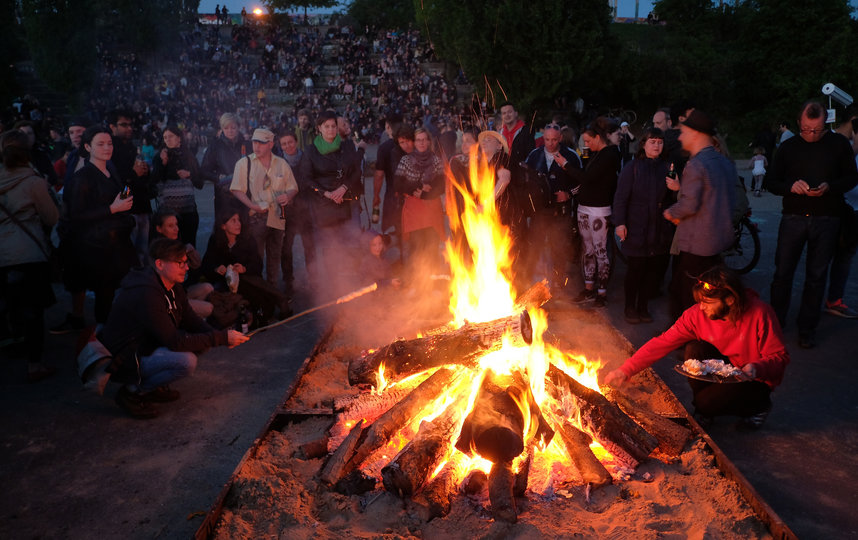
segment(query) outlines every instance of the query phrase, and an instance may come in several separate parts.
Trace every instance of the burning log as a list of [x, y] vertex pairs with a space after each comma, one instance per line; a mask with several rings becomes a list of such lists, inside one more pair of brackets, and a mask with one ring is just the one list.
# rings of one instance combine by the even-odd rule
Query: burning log
[[449, 514], [451, 507], [451, 501], [461, 480], [459, 468], [449, 461], [436, 476], [430, 481], [412, 498], [412, 502], [416, 505], [422, 518], [427, 522], [438, 517], [443, 517]]
[[692, 436], [692, 431], [660, 415], [642, 408], [626, 396], [614, 391], [608, 396], [614, 401], [631, 417], [658, 440], [658, 448], [661, 453], [671, 458], [675, 458], [680, 456], [685, 446]]
[[560, 436], [565, 448], [575, 467], [579, 472], [585, 484], [598, 487], [612, 483], [612, 477], [605, 467], [596, 457], [590, 448], [591, 437], [567, 422], [563, 422], [555, 426], [555, 430]]
[[459, 439], [456, 444], [456, 448], [466, 454], [476, 453], [494, 463], [510, 461], [522, 453], [524, 449], [524, 434], [525, 421], [524, 412], [519, 404], [526, 406], [526, 390], [519, 387], [511, 377], [495, 375], [491, 370], [487, 370], [475, 400], [473, 409], [463, 423]]
[[524, 497], [527, 488], [529, 473], [532, 462], [534, 448], [531, 447], [524, 460], [520, 464], [518, 472], [515, 473], [515, 479], [513, 487], [513, 495], [516, 497]]
[[373, 452], [388, 442], [394, 434], [407, 424], [428, 405], [435, 401], [442, 392], [454, 385], [458, 378], [458, 372], [451, 369], [441, 368], [380, 417], [366, 430], [343, 472], [347, 473], [356, 468]]
[[357, 445], [363, 432], [364, 425], [364, 421], [360, 420], [351, 430], [348, 435], [329, 458], [320, 474], [320, 481], [328, 485], [334, 485], [342, 476], [347, 464]]
[[493, 463], [491, 470], [488, 477], [489, 497], [491, 504], [491, 512], [495, 521], [502, 521], [510, 523], [517, 523], [517, 511], [514, 496], [514, 488], [516, 477], [511, 468], [511, 462], [503, 462]]
[[547, 280], [543, 280], [533, 285], [516, 299], [515, 306], [516, 311], [525, 310], [542, 306], [551, 299], [551, 295]]
[[450, 364], [474, 366], [477, 358], [489, 352], [501, 349], [503, 334], [510, 332], [513, 344], [521, 346], [532, 342], [532, 325], [527, 311], [518, 314], [483, 323], [469, 323], [458, 329], [444, 333], [408, 340], [398, 340], [373, 352], [354, 359], [350, 363], [348, 373], [350, 385], [374, 383], [380, 366], [383, 363], [386, 371], [395, 379], [432, 368]]
[[554, 387], [553, 392], [556, 399], [562, 400], [564, 393], [573, 399], [579, 412], [582, 426], [594, 436], [598, 442], [626, 466], [634, 468], [657, 447], [658, 441], [630, 418], [616, 405], [612, 403], [599, 393], [584, 386], [552, 364], [548, 370], [547, 376]]
[[386, 390], [382, 394], [368, 393], [363, 393], [359, 395], [335, 400], [334, 405], [334, 410], [341, 411], [329, 431], [329, 441], [328, 448], [331, 452], [339, 446], [348, 433], [349, 427], [359, 420], [363, 419], [367, 425], [371, 424], [378, 418], [406, 396], [424, 380], [419, 377], [409, 381], [405, 384], [398, 384]]
[[422, 423], [415, 438], [406, 445], [382, 471], [383, 484], [385, 489], [402, 497], [410, 496], [420, 488], [446, 455], [456, 428], [464, 412], [464, 399], [457, 399], [445, 409], [444, 413], [433, 421]]
[[462, 483], [462, 491], [470, 496], [481, 492], [486, 486], [488, 479], [486, 473], [479, 469], [475, 469], [470, 472]]
[[[555, 434], [545, 420], [533, 396], [529, 386], [520, 373], [500, 376], [488, 369], [475, 399], [473, 409], [463, 423], [459, 438], [455, 447], [465, 454], [476, 453], [493, 462], [510, 461], [522, 453], [525, 443], [532, 440], [546, 445]], [[523, 431], [529, 426], [528, 432]]]

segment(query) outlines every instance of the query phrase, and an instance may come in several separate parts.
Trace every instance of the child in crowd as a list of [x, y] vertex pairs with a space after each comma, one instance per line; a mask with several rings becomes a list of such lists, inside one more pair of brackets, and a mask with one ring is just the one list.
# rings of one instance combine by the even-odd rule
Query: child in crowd
[[752, 172], [752, 178], [751, 189], [756, 197], [760, 197], [763, 186], [763, 181], [768, 163], [765, 155], [765, 151], [762, 147], [758, 146], [754, 148], [754, 156], [750, 159], [749, 167]]
[[359, 275], [363, 285], [369, 285], [373, 283], [377, 283], [379, 287], [390, 286], [397, 289], [401, 287], [401, 281], [394, 269], [393, 264], [383, 256], [390, 244], [390, 236], [381, 234], [374, 231], [369, 231], [365, 237], [368, 241], [368, 251], [364, 253], [360, 268]]

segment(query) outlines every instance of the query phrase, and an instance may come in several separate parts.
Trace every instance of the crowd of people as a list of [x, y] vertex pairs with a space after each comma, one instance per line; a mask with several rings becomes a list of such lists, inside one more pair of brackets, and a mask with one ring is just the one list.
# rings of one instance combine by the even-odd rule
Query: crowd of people
[[[237, 346], [248, 339], [235, 326], [259, 327], [292, 314], [291, 301], [301, 291], [318, 300], [333, 298], [370, 283], [418, 290], [445, 271], [442, 245], [448, 240], [463, 254], [469, 252], [459, 213], [475, 194], [468, 173], [474, 159], [494, 171], [494, 204], [509, 236], [513, 263], [508, 276], [519, 292], [541, 276], [549, 279], [553, 290], [584, 306], [605, 307], [611, 270], [610, 243], [618, 240], [629, 261], [624, 283], [624, 318], [629, 324], [652, 323], [649, 301], [661, 292], [673, 257], [668, 293], [674, 327], [606, 379], [619, 384], [672, 349], [713, 334], [712, 323], [728, 341], [704, 344], [688, 353], [727, 358], [749, 376], [749, 393], [705, 398], [695, 386], [695, 404], [703, 415], [737, 414], [759, 428], [770, 408], [769, 392], [779, 383], [788, 359], [780, 330], [787, 322], [793, 275], [806, 243], [808, 270], [798, 318], [800, 347], [813, 347], [822, 307], [838, 315], [858, 318], [841, 298], [856, 245], [854, 124], [847, 122], [837, 134], [824, 126], [824, 109], [816, 102], [805, 103], [798, 118], [798, 136], [783, 139], [774, 158], [753, 169], [752, 191], [766, 188], [784, 199], [770, 307], [743, 290], [737, 276], [720, 267], [721, 255], [734, 241], [734, 225], [747, 207], [746, 189], [711, 116], [689, 104], [656, 111], [650, 125], [636, 135], [613, 118], [598, 116], [578, 134], [556, 117], [537, 131], [522, 120], [512, 102], [467, 118], [455, 106], [455, 86], [419, 67], [432, 53], [412, 32], [355, 36], [349, 28], [296, 30], [237, 24], [228, 48], [219, 43], [219, 33], [200, 30], [185, 37], [188, 50], [179, 52], [179, 79], [143, 69], [133, 54], [101, 51], [104, 74], [90, 103], [90, 116], [72, 119], [61, 131], [31, 98], [21, 103], [12, 126], [4, 121], [0, 183], [2, 253], [4, 332], [25, 341], [31, 382], [50, 376], [54, 370], [42, 362], [44, 310], [55, 302], [51, 272], [59, 261], [63, 285], [72, 298], [70, 314], [51, 333], [83, 332], [87, 290], [95, 296], [93, 343], [104, 345], [112, 361], [80, 366], [83, 380], [108, 374], [122, 385], [115, 401], [134, 418], [156, 417], [155, 403], [179, 398], [168, 383], [195, 370], [196, 355], [216, 345]], [[262, 98], [254, 102], [249, 91], [285, 81], [285, 91], [296, 95], [292, 110], [275, 117]], [[208, 181], [214, 185], [214, 228], [201, 232], [197, 193]], [[735, 348], [724, 326], [741, 322], [755, 327], [760, 346]], [[301, 238], [310, 290], [296, 291], [293, 246]], [[314, 87], [321, 61], [330, 56], [342, 68], [326, 89]], [[367, 143], [378, 139], [370, 200], [364, 200]], [[115, 88], [125, 97], [108, 109], [107, 88]], [[54, 249], [48, 233], [55, 226], [59, 243]], [[196, 247], [200, 235], [209, 239], [202, 254]], [[823, 300], [829, 271], [831, 275], [828, 300]]]

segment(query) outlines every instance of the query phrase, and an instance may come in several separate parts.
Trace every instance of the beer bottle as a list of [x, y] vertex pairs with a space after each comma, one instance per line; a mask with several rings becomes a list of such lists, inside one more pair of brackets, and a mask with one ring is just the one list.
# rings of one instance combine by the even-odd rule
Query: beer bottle
[[674, 180], [677, 178], [677, 174], [675, 170], [675, 166], [673, 162], [671, 162], [669, 167], [669, 171], [667, 173], [667, 177], [668, 177]]
[[236, 324], [236, 330], [240, 331], [243, 334], [247, 334], [249, 330], [248, 318], [245, 305], [243, 303], [240, 307], [238, 318]]

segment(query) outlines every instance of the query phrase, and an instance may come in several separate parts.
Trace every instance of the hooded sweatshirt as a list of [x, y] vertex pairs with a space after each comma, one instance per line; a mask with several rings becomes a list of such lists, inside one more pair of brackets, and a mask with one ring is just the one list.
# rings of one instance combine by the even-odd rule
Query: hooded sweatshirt
[[155, 349], [162, 347], [179, 352], [201, 353], [209, 348], [228, 344], [228, 330], [215, 330], [197, 315], [190, 307], [184, 289], [178, 284], [168, 291], [153, 267], [131, 271], [123, 280], [106, 324], [97, 337], [114, 357], [108, 369], [121, 382], [140, 383], [139, 359], [152, 354]]
[[8, 170], [0, 166], [0, 203], [40, 242], [38, 243], [7, 215], [5, 211], [0, 211], [0, 267], [8, 267], [13, 265], [46, 261], [50, 247], [46, 232], [56, 223], [59, 216], [58, 204], [47, 181], [30, 167], [24, 167]]

